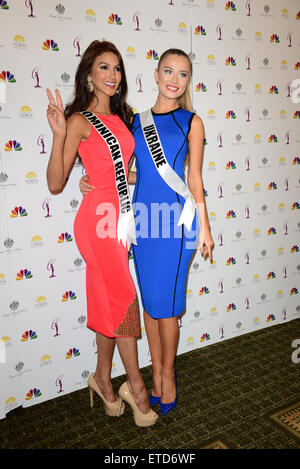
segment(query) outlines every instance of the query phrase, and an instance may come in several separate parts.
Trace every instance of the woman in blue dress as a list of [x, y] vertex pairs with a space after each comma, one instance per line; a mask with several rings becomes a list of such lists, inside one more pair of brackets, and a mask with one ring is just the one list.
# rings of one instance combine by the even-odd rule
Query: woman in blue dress
[[[158, 86], [158, 95], [155, 105], [147, 112], [135, 115], [132, 127], [132, 131], [135, 141], [136, 172], [129, 171], [128, 182], [135, 184], [133, 206], [135, 211], [137, 246], [132, 245], [135, 269], [144, 310], [144, 321], [151, 355], [153, 371], [153, 389], [150, 395], [150, 404], [160, 404], [162, 416], [171, 411], [177, 405], [177, 394], [176, 373], [174, 368], [179, 339], [178, 317], [186, 310], [186, 287], [189, 264], [196, 248], [196, 239], [202, 256], [212, 258], [213, 241], [211, 235], [204, 194], [201, 172], [202, 168], [204, 137], [204, 129], [202, 121], [192, 110], [189, 94], [189, 88], [192, 71], [192, 65], [188, 55], [178, 49], [169, 49], [161, 57], [154, 76]], [[81, 190], [84, 194], [93, 188], [88, 185], [88, 176], [84, 176], [80, 184]], [[187, 176], [185, 184], [185, 163], [187, 163]]]

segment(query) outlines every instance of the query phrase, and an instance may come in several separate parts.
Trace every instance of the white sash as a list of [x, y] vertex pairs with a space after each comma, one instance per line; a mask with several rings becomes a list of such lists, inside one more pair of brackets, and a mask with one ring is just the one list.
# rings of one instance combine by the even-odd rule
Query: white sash
[[151, 109], [140, 113], [140, 121], [145, 140], [150, 154], [157, 170], [165, 182], [176, 192], [185, 198], [185, 203], [179, 220], [177, 226], [184, 224], [189, 231], [191, 228], [195, 213], [195, 203], [187, 185], [171, 167], [167, 161], [153, 117]]
[[115, 183], [119, 201], [119, 217], [117, 225], [117, 233], [118, 241], [122, 241], [123, 245], [130, 249], [131, 243], [137, 244], [136, 240], [135, 221], [130, 199], [130, 194], [126, 176], [126, 172], [122, 155], [120, 144], [115, 136], [96, 115], [89, 111], [82, 111], [81, 114], [91, 123], [107, 145], [109, 149], [114, 167], [115, 173]]

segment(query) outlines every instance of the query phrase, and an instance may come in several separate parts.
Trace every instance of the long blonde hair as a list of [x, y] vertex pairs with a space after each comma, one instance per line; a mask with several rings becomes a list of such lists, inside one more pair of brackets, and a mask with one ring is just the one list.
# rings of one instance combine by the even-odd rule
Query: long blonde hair
[[189, 111], [193, 111], [193, 107], [191, 102], [190, 89], [190, 84], [192, 73], [192, 63], [189, 57], [183, 50], [174, 48], [169, 48], [171, 49], [166, 50], [161, 56], [158, 63], [158, 68], [157, 66], [158, 70], [163, 60], [169, 55], [176, 55], [185, 57], [188, 61], [190, 66], [190, 79], [185, 91], [182, 96], [181, 95], [178, 99], [178, 103], [180, 107], [184, 109]]

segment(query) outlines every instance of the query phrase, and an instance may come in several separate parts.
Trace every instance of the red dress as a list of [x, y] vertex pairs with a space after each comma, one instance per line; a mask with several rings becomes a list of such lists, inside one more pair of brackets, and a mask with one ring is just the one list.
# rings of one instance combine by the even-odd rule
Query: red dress
[[[128, 250], [122, 243], [118, 241], [116, 233], [119, 214], [119, 200], [116, 187], [114, 166], [108, 146], [91, 124], [91, 133], [85, 141], [80, 143], [78, 150], [87, 174], [91, 177], [89, 183], [96, 188], [84, 196], [74, 222], [74, 234], [77, 245], [86, 263], [87, 324], [89, 328], [108, 337], [118, 337], [139, 336], [141, 332], [137, 298], [134, 284], [130, 274], [128, 262]], [[100, 119], [118, 139], [122, 152], [125, 168], [128, 176], [128, 162], [134, 150], [134, 140], [130, 132], [122, 121], [117, 115], [103, 116], [98, 115]], [[111, 237], [99, 237], [99, 226], [103, 234], [103, 226], [108, 229]]]

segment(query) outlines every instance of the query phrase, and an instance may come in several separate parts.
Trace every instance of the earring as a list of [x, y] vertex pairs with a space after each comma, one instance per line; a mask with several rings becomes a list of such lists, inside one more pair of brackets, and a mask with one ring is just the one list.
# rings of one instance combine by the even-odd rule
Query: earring
[[87, 85], [91, 93], [94, 91], [94, 86], [92, 82], [92, 80], [90, 76], [88, 76], [87, 79]]

